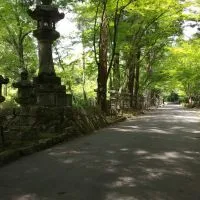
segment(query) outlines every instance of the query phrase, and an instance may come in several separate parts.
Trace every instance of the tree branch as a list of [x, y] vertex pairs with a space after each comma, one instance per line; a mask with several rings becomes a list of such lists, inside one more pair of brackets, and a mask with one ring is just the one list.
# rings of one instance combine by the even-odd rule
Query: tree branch
[[98, 67], [99, 64], [99, 61], [97, 57], [97, 53], [96, 42], [96, 36], [97, 28], [96, 30], [97, 24], [97, 18], [98, 14], [101, 1], [99, 0], [99, 3], [98, 3], [95, 15], [95, 21], [93, 31], [94, 29], [93, 41], [93, 45], [94, 51], [95, 61]]
[[117, 0], [116, 5], [115, 13], [114, 18], [114, 31], [112, 51], [111, 55], [111, 59], [109, 65], [109, 67], [107, 73], [107, 80], [108, 78], [113, 65], [114, 58], [116, 51], [117, 44], [118, 30], [120, 20], [123, 10], [133, 2], [134, 2], [134, 0], [130, 0], [127, 4], [123, 6], [119, 9], [119, 0]]

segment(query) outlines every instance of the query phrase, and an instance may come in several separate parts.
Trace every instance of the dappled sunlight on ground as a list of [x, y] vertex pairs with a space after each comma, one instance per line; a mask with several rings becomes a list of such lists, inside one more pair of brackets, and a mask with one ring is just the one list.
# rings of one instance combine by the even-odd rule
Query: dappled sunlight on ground
[[194, 158], [192, 157], [183, 155], [177, 152], [163, 152], [165, 153], [157, 154], [153, 154], [149, 156], [144, 157], [147, 159], [156, 159], [165, 161], [170, 162], [175, 162], [175, 159], [181, 159], [181, 158], [193, 160]]
[[135, 179], [131, 177], [118, 177], [118, 179], [114, 182], [106, 186], [109, 188], [113, 188], [128, 187], [134, 187], [136, 186]]
[[[110, 200], [200, 200], [200, 194], [199, 190], [200, 180], [200, 141], [198, 137], [200, 136], [200, 121], [195, 112], [192, 113], [177, 106], [165, 107], [137, 118], [126, 121], [102, 130], [96, 133], [44, 151], [40, 153], [40, 161], [37, 160], [37, 155], [25, 158], [23, 165], [17, 162], [15, 166], [16, 174], [7, 168], [2, 169], [5, 175], [0, 177], [1, 182], [0, 187], [0, 193], [6, 197], [1, 200]], [[10, 198], [9, 192], [12, 191], [12, 198]]]
[[150, 153], [148, 151], [142, 150], [136, 150], [135, 153], [137, 155], [144, 155]]
[[113, 193], [109, 193], [106, 197], [105, 200], [115, 200], [113, 199], [118, 200], [138, 200], [138, 199], [132, 196], [120, 195], [118, 194], [120, 193], [115, 192], [111, 192]]
[[[15, 196], [10, 199], [13, 200], [39, 200], [42, 198], [40, 197], [39, 197], [35, 194], [24, 194], [26, 195]], [[45, 200], [45, 198], [42, 199]]]

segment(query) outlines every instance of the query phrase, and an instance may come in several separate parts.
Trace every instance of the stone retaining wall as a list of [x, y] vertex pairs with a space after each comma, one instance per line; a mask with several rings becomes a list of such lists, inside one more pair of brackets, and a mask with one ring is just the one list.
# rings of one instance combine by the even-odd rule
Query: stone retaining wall
[[1, 166], [17, 159], [23, 156], [29, 155], [35, 152], [41, 151], [61, 142], [70, 140], [76, 137], [79, 137], [83, 135], [91, 133], [95, 130], [102, 128], [119, 121], [125, 120], [125, 117], [115, 118], [111, 120], [107, 120], [106, 116], [102, 114], [98, 108], [78, 109], [73, 108], [66, 109], [65, 119], [61, 121], [54, 121], [47, 123], [53, 126], [48, 126], [44, 132], [37, 133], [37, 135], [44, 135], [50, 131], [52, 132], [55, 131], [57, 126], [61, 127], [60, 128], [59, 132], [54, 132], [56, 136], [46, 139], [42, 139], [36, 140], [31, 144], [13, 150], [13, 149], [6, 150], [0, 153], [0, 166]]

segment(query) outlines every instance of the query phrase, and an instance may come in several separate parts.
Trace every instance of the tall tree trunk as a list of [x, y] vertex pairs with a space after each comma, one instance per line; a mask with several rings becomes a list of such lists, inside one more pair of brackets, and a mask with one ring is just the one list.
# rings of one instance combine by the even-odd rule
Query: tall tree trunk
[[[113, 75], [112, 70], [109, 75], [109, 90], [112, 90], [113, 88]], [[107, 79], [107, 81], [108, 81], [108, 80]]]
[[19, 64], [20, 68], [22, 69], [26, 68], [24, 58], [24, 47], [22, 43], [20, 43], [18, 49]]
[[[107, 110], [107, 103], [106, 99], [107, 93], [107, 82], [112, 68], [117, 45], [118, 32], [118, 28], [121, 16], [122, 15], [125, 8], [130, 5], [133, 1], [134, 0], [129, 0], [126, 4], [120, 7], [119, 8], [119, 4], [120, 0], [116, 0], [116, 4], [114, 16], [114, 23], [113, 38], [111, 42], [112, 50], [111, 48], [109, 66], [108, 63], [108, 43], [110, 38], [109, 37], [108, 24], [108, 20], [106, 15], [107, 3], [108, 0], [99, 0], [97, 4], [96, 14], [95, 15], [94, 32], [93, 43], [94, 49], [95, 61], [98, 67], [97, 90], [97, 102], [99, 105], [102, 111], [106, 112]], [[97, 29], [98, 13], [101, 6], [102, 4], [102, 11], [100, 29], [99, 51], [97, 55], [96, 40]]]
[[135, 76], [135, 57], [134, 53], [131, 53], [129, 57], [127, 62], [128, 68], [128, 89], [130, 96], [130, 107], [133, 107], [134, 94], [134, 90]]
[[82, 87], [84, 100], [86, 103], [87, 99], [87, 95], [85, 90], [85, 86], [86, 82], [85, 75], [86, 62], [85, 53], [85, 48], [82, 40], [82, 49], [83, 47], [82, 56], [82, 66], [83, 70], [82, 75]]
[[97, 102], [100, 107], [102, 111], [106, 112], [107, 110], [107, 72], [108, 48], [108, 25], [107, 18], [105, 10], [106, 10], [106, 5], [104, 5], [104, 11], [102, 15], [100, 30], [99, 52], [99, 56], [98, 73], [98, 78], [97, 83], [98, 81], [97, 96]]
[[113, 88], [118, 91], [120, 87], [120, 75], [119, 60], [119, 53], [116, 53], [114, 58], [113, 69]]
[[141, 55], [140, 48], [136, 53], [136, 61], [135, 65], [136, 63], [135, 72], [135, 86], [134, 93], [134, 97], [135, 103], [134, 101], [135, 105], [134, 105], [136, 109], [138, 105], [138, 101], [139, 87], [139, 83], [140, 79], [139, 81], [140, 75], [140, 62], [139, 64], [140, 57], [140, 53]]

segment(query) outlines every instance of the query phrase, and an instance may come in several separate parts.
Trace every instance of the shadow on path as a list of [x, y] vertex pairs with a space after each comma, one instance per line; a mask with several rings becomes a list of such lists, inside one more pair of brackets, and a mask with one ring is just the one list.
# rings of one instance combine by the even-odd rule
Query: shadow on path
[[169, 105], [165, 107], [119, 124], [99, 131], [95, 134], [77, 139], [68, 143], [60, 145], [42, 152], [21, 159], [0, 169], [0, 200], [200, 200], [200, 118], [196, 110], [186, 110], [177, 105]]

